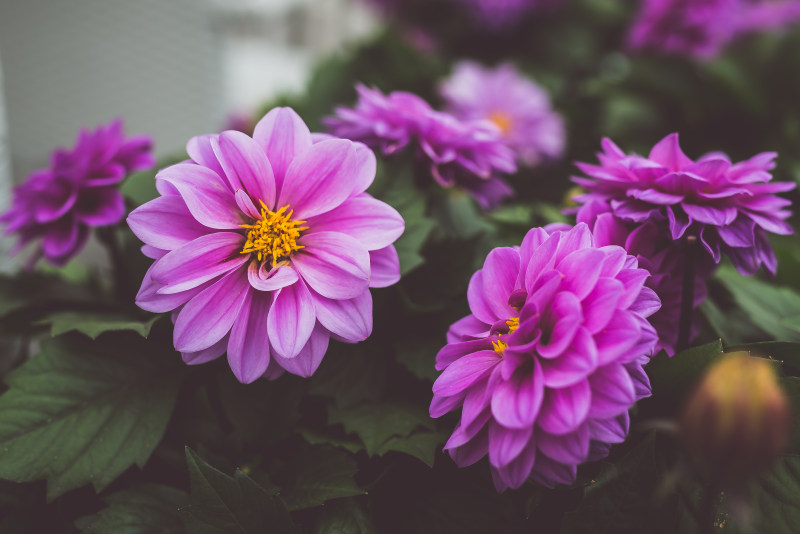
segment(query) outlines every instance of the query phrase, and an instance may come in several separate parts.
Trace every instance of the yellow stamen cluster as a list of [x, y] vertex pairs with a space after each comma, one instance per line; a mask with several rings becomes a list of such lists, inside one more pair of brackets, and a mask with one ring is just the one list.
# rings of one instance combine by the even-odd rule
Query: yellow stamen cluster
[[510, 133], [512, 126], [512, 120], [511, 116], [507, 113], [502, 111], [496, 111], [489, 114], [488, 119], [496, 125], [500, 130], [503, 135], [506, 136]]
[[300, 233], [309, 227], [299, 226], [307, 221], [300, 220], [291, 220], [293, 210], [289, 210], [289, 205], [285, 206], [273, 212], [260, 200], [261, 207], [261, 217], [252, 224], [240, 226], [249, 230], [246, 242], [242, 250], [242, 254], [256, 253], [259, 261], [270, 258], [273, 267], [280, 261], [289, 257], [292, 252], [304, 248], [296, 243]]
[[[496, 341], [492, 341], [493, 350], [497, 353], [502, 355], [508, 346], [508, 344], [501, 340], [502, 334], [498, 334], [498, 338]], [[519, 326], [519, 317], [515, 317], [505, 321], [509, 329], [508, 333], [514, 332]]]

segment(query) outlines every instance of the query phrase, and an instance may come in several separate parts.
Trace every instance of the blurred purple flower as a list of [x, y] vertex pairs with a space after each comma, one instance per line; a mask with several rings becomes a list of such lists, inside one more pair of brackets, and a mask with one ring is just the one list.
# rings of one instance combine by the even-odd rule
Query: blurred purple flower
[[435, 180], [444, 187], [458, 186], [469, 192], [484, 209], [493, 208], [504, 198], [512, 194], [512, 190], [497, 174], [516, 172], [514, 153], [503, 141], [499, 129], [486, 121], [462, 121], [446, 113], [433, 110], [424, 100], [410, 93], [398, 91], [385, 95], [377, 90], [358, 85], [359, 100], [354, 108], [338, 107], [335, 116], [324, 119], [325, 126], [336, 136], [360, 141], [379, 149], [386, 155], [391, 155], [413, 143], [430, 163], [430, 171]]
[[149, 136], [124, 137], [122, 120], [118, 119], [93, 131], [84, 128], [78, 134], [73, 150], [57, 149], [52, 153], [50, 167], [33, 171], [25, 182], [15, 188], [11, 208], [0, 217], [0, 222], [5, 223], [7, 234], [18, 234], [20, 240], [11, 252], [15, 253], [34, 240], [42, 239], [40, 250], [31, 259], [30, 266], [42, 256], [55, 266], [63, 266], [82, 249], [88, 239], [91, 227], [107, 226], [121, 221], [125, 214], [124, 198], [117, 188], [127, 174], [152, 167], [155, 161], [151, 153], [153, 141]]
[[634, 49], [652, 48], [663, 52], [684, 54], [704, 59], [712, 58], [720, 53], [722, 49], [741, 34], [773, 29], [795, 23], [800, 17], [800, 3], [796, 0], [643, 0], [643, 5], [629, 35], [629, 46]]
[[440, 91], [447, 103], [447, 111], [462, 120], [489, 120], [499, 128], [507, 144], [515, 151], [522, 162], [530, 166], [538, 164], [542, 159], [559, 157], [563, 153], [565, 142], [565, 127], [561, 116], [552, 110], [549, 97], [545, 91], [531, 80], [525, 77], [511, 64], [503, 64], [491, 70], [471, 61], [457, 63], [453, 75], [441, 85]]
[[769, 171], [774, 168], [775, 153], [761, 153], [744, 162], [732, 164], [725, 154], [710, 153], [693, 162], [680, 150], [677, 134], [671, 134], [657, 144], [647, 158], [635, 155], [627, 155], [609, 139], [603, 139], [603, 153], [598, 154], [600, 165], [576, 164], [589, 178], [575, 177], [574, 181], [586, 191], [573, 199], [583, 206], [578, 211], [578, 218], [582, 221], [586, 210], [596, 214], [607, 210], [623, 221], [636, 224], [652, 221], [661, 228], [668, 229], [671, 240], [678, 240], [688, 235], [696, 236], [714, 263], [719, 263], [723, 252], [729, 256], [740, 273], [752, 276], [762, 264], [771, 273], [775, 274], [777, 262], [766, 233], [793, 234], [791, 226], [785, 221], [791, 213], [786, 209], [792, 202], [775, 194], [795, 189], [795, 183], [769, 181], [773, 178]]
[[205, 363], [227, 352], [230, 366], [238, 380], [247, 384], [265, 375], [271, 379], [285, 371], [302, 376], [312, 375], [325, 355], [330, 337], [347, 342], [363, 341], [372, 330], [372, 298], [368, 287], [385, 287], [399, 280], [399, 258], [392, 243], [403, 233], [404, 221], [394, 209], [364, 192], [376, 176], [376, 157], [365, 145], [341, 139], [321, 138], [315, 141], [302, 119], [290, 108], [275, 108], [256, 125], [253, 137], [234, 131], [192, 138], [186, 146], [191, 161], [165, 168], [155, 176], [161, 196], [134, 210], [127, 219], [132, 230], [145, 244], [142, 252], [156, 260], [145, 276], [136, 301], [141, 308], [157, 313], [175, 310], [174, 344], [188, 364]]
[[492, 475], [498, 491], [521, 486], [528, 477], [548, 487], [574, 482], [578, 464], [607, 456], [611, 444], [625, 441], [629, 424], [628, 410], [640, 399], [650, 395], [649, 380], [642, 367], [652, 355], [657, 335], [646, 319], [660, 307], [658, 296], [643, 285], [649, 274], [623, 249], [616, 246], [597, 247], [587, 225], [580, 223], [568, 231], [547, 231], [538, 227], [528, 232], [519, 248], [496, 248], [488, 255], [482, 269], [473, 274], [467, 293], [471, 314], [451, 325], [447, 335], [448, 344], [436, 356], [436, 368], [443, 371], [434, 384], [430, 415], [434, 418], [461, 407], [461, 420], [445, 447], [459, 467], [473, 464], [488, 453]]
[[475, 21], [480, 23], [486, 26], [490, 29], [501, 29], [509, 26], [534, 9], [550, 4], [554, 3], [553, 0], [452, 0], [461, 4], [471, 12]]

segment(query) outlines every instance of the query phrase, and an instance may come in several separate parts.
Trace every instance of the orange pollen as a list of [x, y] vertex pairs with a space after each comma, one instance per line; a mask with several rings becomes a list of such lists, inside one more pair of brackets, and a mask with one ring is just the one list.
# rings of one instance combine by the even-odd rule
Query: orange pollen
[[496, 125], [504, 136], [507, 136], [510, 132], [512, 128], [513, 122], [511, 118], [508, 113], [501, 111], [494, 111], [489, 114], [488, 119]]
[[[508, 346], [508, 344], [500, 339], [504, 334], [498, 334], [498, 338], [496, 341], [492, 341], [492, 345], [495, 352], [502, 355]], [[514, 332], [519, 326], [519, 317], [515, 317], [505, 321], [509, 329], [508, 333]]]
[[273, 267], [279, 262], [289, 257], [291, 253], [304, 247], [297, 244], [297, 240], [300, 236], [302, 231], [309, 228], [301, 225], [307, 221], [299, 220], [293, 221], [291, 217], [293, 212], [288, 205], [273, 212], [267, 208], [263, 201], [259, 201], [261, 208], [260, 218], [249, 225], [240, 225], [240, 227], [248, 229], [247, 240], [241, 252], [243, 254], [255, 253], [259, 261], [270, 259]]

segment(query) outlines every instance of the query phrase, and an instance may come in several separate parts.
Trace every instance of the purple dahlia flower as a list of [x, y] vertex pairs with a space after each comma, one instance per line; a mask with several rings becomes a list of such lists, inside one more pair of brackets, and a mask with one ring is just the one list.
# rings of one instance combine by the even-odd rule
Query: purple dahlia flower
[[167, 167], [155, 175], [160, 196], [133, 211], [127, 219], [132, 230], [145, 244], [143, 252], [156, 260], [145, 276], [136, 301], [141, 308], [155, 313], [174, 311], [174, 344], [187, 364], [202, 364], [227, 352], [229, 365], [240, 382], [249, 383], [265, 374], [271, 378], [285, 371], [302, 376], [311, 376], [325, 355], [330, 337], [347, 342], [363, 341], [372, 330], [372, 300], [369, 288], [390, 286], [400, 278], [398, 256], [392, 243], [403, 233], [404, 221], [394, 209], [364, 192], [374, 179], [376, 168], [375, 156], [365, 145], [331, 137], [314, 142], [304, 121], [290, 108], [275, 108], [257, 124], [252, 138], [236, 130], [192, 138], [186, 146], [190, 161]]
[[685, 54], [699, 58], [708, 59], [718, 55], [725, 46], [744, 33], [772, 29], [796, 22], [800, 16], [800, 3], [796, 0], [645, 0], [629, 35], [629, 45], [635, 49], [650, 48], [669, 53]]
[[447, 103], [447, 111], [462, 120], [490, 120], [500, 129], [507, 145], [515, 151], [522, 162], [530, 166], [538, 164], [542, 159], [559, 157], [563, 153], [565, 142], [565, 129], [563, 119], [552, 110], [547, 92], [524, 76], [512, 64], [504, 64], [490, 70], [468, 60], [456, 65], [453, 75], [441, 85], [440, 91]]
[[434, 418], [461, 407], [461, 420], [445, 447], [459, 466], [471, 465], [488, 453], [492, 475], [498, 491], [521, 486], [528, 477], [548, 487], [574, 482], [578, 464], [607, 456], [611, 444], [624, 441], [628, 431], [630, 406], [650, 393], [649, 380], [642, 368], [652, 355], [657, 335], [646, 319], [660, 307], [658, 296], [643, 285], [650, 273], [638, 267], [635, 259], [619, 246], [597, 247], [587, 225], [580, 223], [568, 231], [547, 231], [538, 227], [528, 232], [519, 248], [496, 248], [488, 255], [482, 269], [473, 274], [467, 293], [471, 314], [451, 325], [447, 335], [448, 344], [436, 356], [436, 368], [443, 371], [434, 384], [430, 414]]
[[386, 95], [377, 90], [358, 85], [359, 101], [354, 108], [338, 107], [335, 117], [327, 118], [324, 122], [334, 135], [363, 142], [382, 151], [386, 155], [392, 154], [413, 143], [420, 149], [419, 153], [429, 161], [432, 176], [443, 187], [459, 186], [469, 192], [485, 210], [493, 207], [512, 193], [511, 187], [497, 175], [501, 173], [514, 173], [516, 169], [514, 153], [505, 143], [498, 128], [486, 121], [462, 121], [447, 113], [433, 110], [424, 100], [413, 94], [399, 91]]
[[26, 181], [15, 188], [11, 208], [0, 217], [0, 222], [6, 223], [6, 234], [18, 234], [19, 240], [13, 252], [17, 252], [32, 241], [41, 239], [41, 247], [30, 263], [32, 265], [42, 256], [55, 266], [63, 266], [82, 249], [88, 239], [90, 228], [115, 224], [123, 219], [125, 213], [124, 198], [117, 188], [127, 174], [152, 167], [155, 161], [151, 153], [153, 141], [149, 136], [139, 136], [126, 139], [123, 134], [123, 121], [118, 119], [93, 131], [82, 129], [78, 134], [73, 150], [57, 149], [52, 153], [50, 167], [33, 171]]
[[740, 273], [751, 276], [763, 264], [770, 273], [776, 273], [777, 261], [767, 238], [767, 233], [787, 235], [794, 232], [785, 220], [792, 214], [786, 209], [792, 202], [775, 194], [795, 189], [795, 183], [771, 182], [772, 176], [769, 171], [774, 168], [775, 153], [761, 153], [745, 161], [734, 164], [722, 153], [710, 153], [693, 162], [680, 149], [677, 134], [671, 134], [658, 143], [646, 158], [636, 155], [627, 155], [609, 139], [603, 139], [603, 153], [597, 154], [601, 165], [576, 164], [589, 178], [576, 177], [572, 179], [587, 192], [574, 198], [582, 205], [577, 212], [580, 221], [590, 213], [610, 212], [619, 219], [635, 226], [649, 220], [668, 231], [673, 242], [689, 235], [696, 236], [714, 263], [719, 263], [723, 252], [729, 256]]

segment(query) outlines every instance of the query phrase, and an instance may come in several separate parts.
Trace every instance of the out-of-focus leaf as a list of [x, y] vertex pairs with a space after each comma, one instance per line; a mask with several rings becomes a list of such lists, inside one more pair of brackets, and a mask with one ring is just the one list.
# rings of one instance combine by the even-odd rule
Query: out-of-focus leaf
[[351, 453], [355, 453], [364, 449], [364, 445], [355, 439], [343, 438], [331, 436], [325, 434], [308, 428], [301, 428], [296, 431], [311, 445], [329, 445], [335, 447], [341, 448]]
[[786, 364], [800, 371], [800, 343], [770, 341], [754, 343], [726, 346], [726, 351], [747, 351], [754, 355], [764, 357], [769, 357]]
[[309, 392], [314, 395], [333, 398], [337, 406], [342, 407], [350, 406], [366, 399], [378, 399], [381, 395], [388, 380], [387, 376], [386, 359], [377, 357], [373, 351], [375, 346], [368, 341], [355, 346], [339, 344], [332, 346], [315, 375], [310, 380], [311, 384]]
[[89, 313], [66, 311], [53, 314], [37, 322], [38, 324], [51, 324], [51, 336], [57, 336], [75, 330], [95, 339], [104, 332], [129, 330], [137, 333], [143, 337], [147, 338], [154, 323], [158, 320], [160, 316], [154, 316], [145, 320], [114, 312], [95, 312]]
[[740, 275], [731, 267], [722, 267], [718, 272], [717, 277], [734, 297], [738, 305], [750, 318], [753, 323], [779, 341], [800, 341], [800, 325], [791, 319], [800, 317], [800, 295], [788, 288], [775, 286], [761, 281], [754, 277], [744, 277]]
[[9, 388], [0, 398], [0, 477], [20, 482], [48, 478], [47, 495], [50, 500], [70, 490], [90, 482], [100, 491], [132, 464], [143, 467], [164, 433], [183, 374], [183, 367], [174, 366], [175, 358], [135, 335], [115, 334], [100, 342], [92, 342], [85, 338], [64, 336], [43, 342], [41, 353], [7, 376], [5, 380]]
[[741, 529], [744, 531], [761, 532], [773, 534], [795, 534], [800, 524], [800, 471], [800, 457], [792, 456], [785, 456], [779, 460], [770, 472], [763, 475], [750, 488], [750, 504], [754, 517], [754, 523], [751, 530]]
[[[398, 362], [404, 366], [416, 376], [424, 380], [434, 381], [439, 374], [434, 367], [436, 351], [441, 347], [431, 350], [431, 345], [430, 340], [416, 336], [410, 336], [400, 340], [395, 347]], [[440, 342], [443, 342], [444, 338], [442, 334]]]
[[367, 452], [370, 456], [377, 454], [383, 444], [393, 437], [405, 437], [418, 427], [433, 429], [432, 422], [426, 413], [406, 404], [394, 403], [379, 403], [361, 404], [353, 407], [342, 409], [332, 406], [328, 410], [328, 424], [342, 424], [346, 432], [356, 434], [364, 444]]
[[292, 460], [296, 474], [293, 482], [285, 492], [285, 500], [290, 511], [319, 506], [331, 499], [361, 495], [366, 492], [352, 479], [358, 470], [355, 460], [348, 454], [342, 451], [328, 447], [313, 447], [296, 455]]
[[391, 452], [401, 452], [417, 458], [429, 467], [433, 467], [434, 462], [436, 455], [441, 449], [448, 437], [447, 433], [437, 432], [417, 432], [405, 437], [397, 436], [389, 438], [381, 444], [375, 454], [381, 455]]
[[98, 534], [185, 534], [186, 530], [179, 514], [179, 508], [188, 505], [188, 497], [184, 492], [171, 487], [152, 484], [142, 484], [110, 494], [103, 500], [109, 505], [95, 515], [83, 517], [76, 522], [76, 526], [84, 533]]
[[193, 451], [186, 447], [186, 458], [189, 468], [191, 492], [191, 504], [179, 511], [190, 534], [258, 534], [266, 532], [295, 532], [295, 527], [284, 502], [278, 496], [272, 495], [241, 471], [237, 470], [232, 477], [209, 465]]
[[376, 530], [370, 519], [356, 502], [352, 499], [344, 499], [326, 506], [324, 511], [317, 522], [315, 528], [315, 534], [376, 534]]

